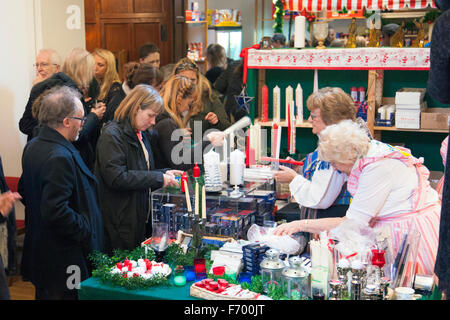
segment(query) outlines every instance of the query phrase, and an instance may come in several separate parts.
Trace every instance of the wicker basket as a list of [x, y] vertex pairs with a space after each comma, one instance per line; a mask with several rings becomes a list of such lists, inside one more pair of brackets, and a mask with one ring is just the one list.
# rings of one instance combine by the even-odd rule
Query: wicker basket
[[212, 292], [204, 288], [197, 287], [194, 283], [190, 288], [190, 294], [191, 296], [207, 300], [256, 300], [256, 296], [255, 298], [247, 298], [224, 295]]

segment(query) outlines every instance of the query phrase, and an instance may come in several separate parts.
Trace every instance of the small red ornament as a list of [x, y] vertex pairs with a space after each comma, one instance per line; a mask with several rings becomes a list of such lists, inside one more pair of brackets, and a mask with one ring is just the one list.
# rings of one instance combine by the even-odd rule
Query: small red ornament
[[200, 176], [200, 169], [196, 163], [193, 169], [193, 177], [195, 178], [199, 178]]

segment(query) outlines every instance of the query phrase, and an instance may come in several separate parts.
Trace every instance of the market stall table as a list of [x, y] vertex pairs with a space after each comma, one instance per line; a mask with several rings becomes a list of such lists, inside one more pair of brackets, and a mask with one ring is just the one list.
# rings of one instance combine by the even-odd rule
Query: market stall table
[[101, 282], [100, 279], [91, 277], [81, 283], [78, 295], [79, 300], [202, 300], [197, 298], [190, 296], [190, 287], [191, 283], [187, 283], [186, 285], [181, 287], [161, 285], [149, 288], [133, 290], [128, 290], [128, 289]]

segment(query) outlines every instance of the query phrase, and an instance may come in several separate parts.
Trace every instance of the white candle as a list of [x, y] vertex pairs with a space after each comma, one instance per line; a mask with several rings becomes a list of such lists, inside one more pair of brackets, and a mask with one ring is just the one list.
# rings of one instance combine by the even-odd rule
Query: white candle
[[290, 85], [286, 88], [285, 93], [285, 111], [286, 111], [285, 116], [286, 122], [288, 119], [289, 105], [290, 105], [293, 99], [293, 89]]
[[280, 89], [278, 86], [274, 86], [276, 87], [273, 90], [273, 121], [276, 122], [280, 120]]
[[201, 217], [202, 219], [206, 219], [206, 190], [204, 184], [202, 187], [202, 213]]
[[291, 113], [290, 120], [291, 118], [291, 125], [290, 127], [291, 131], [289, 132], [290, 136], [290, 141], [291, 143], [289, 147], [289, 153], [291, 154], [295, 154], [296, 144], [296, 121], [294, 115], [294, 101], [292, 101], [291, 104], [292, 108], [290, 109]]
[[187, 209], [190, 214], [192, 211], [191, 203], [190, 199], [188, 186], [186, 181], [184, 181], [184, 186], [186, 199]]
[[295, 29], [294, 38], [294, 47], [297, 48], [304, 48], [305, 46], [305, 40], [306, 20], [305, 16], [300, 15], [295, 18], [295, 22], [294, 31]]
[[195, 215], [198, 216], [199, 212], [199, 186], [197, 180], [195, 183]]
[[319, 88], [318, 83], [318, 71], [316, 68], [314, 71], [314, 85], [313, 92], [317, 92]]
[[296, 117], [297, 123], [302, 123], [303, 121], [303, 91], [301, 86], [299, 82], [298, 85], [296, 89], [296, 99], [297, 115]]

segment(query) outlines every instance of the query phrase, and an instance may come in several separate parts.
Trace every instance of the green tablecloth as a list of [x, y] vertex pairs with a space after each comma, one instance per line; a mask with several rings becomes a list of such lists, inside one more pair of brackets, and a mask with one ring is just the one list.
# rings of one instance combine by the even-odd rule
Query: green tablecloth
[[164, 285], [152, 287], [147, 289], [131, 290], [101, 282], [98, 278], [89, 278], [81, 283], [78, 295], [79, 300], [201, 300], [190, 296], [190, 285], [193, 283], [187, 283], [184, 287], [168, 286], [164, 286]]

